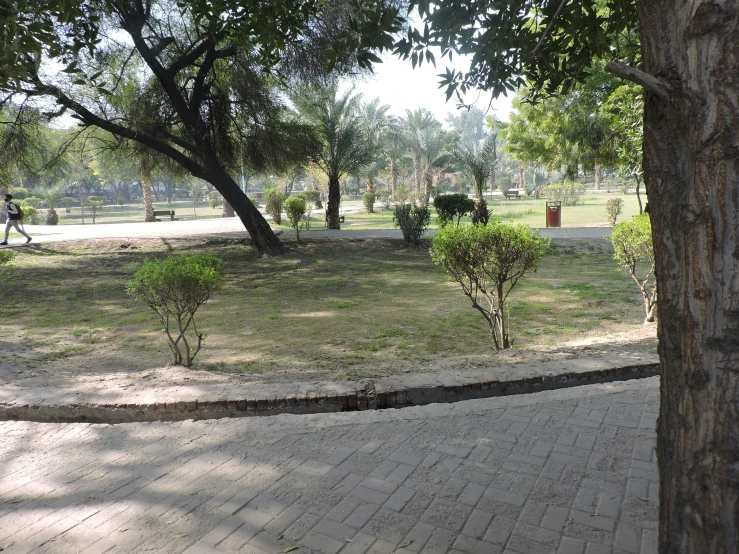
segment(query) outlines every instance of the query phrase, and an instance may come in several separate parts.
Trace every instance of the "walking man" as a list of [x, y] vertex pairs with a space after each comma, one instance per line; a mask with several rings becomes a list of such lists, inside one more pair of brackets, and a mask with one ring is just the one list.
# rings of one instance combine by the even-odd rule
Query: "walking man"
[[3, 242], [0, 242], [0, 245], [7, 245], [8, 238], [11, 227], [15, 227], [16, 231], [25, 236], [27, 240], [26, 243], [31, 242], [32, 238], [23, 230], [19, 224], [21, 217], [19, 208], [17, 204], [12, 202], [12, 195], [6, 194], [4, 198], [6, 203], [7, 219], [5, 229], [5, 233]]

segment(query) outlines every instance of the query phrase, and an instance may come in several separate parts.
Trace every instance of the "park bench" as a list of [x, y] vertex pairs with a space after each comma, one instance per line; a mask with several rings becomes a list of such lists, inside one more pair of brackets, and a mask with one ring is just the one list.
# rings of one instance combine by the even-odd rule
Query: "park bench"
[[168, 216], [172, 222], [173, 221], [180, 219], [175, 217], [175, 210], [154, 210], [153, 214], [155, 218], [155, 221], [161, 221], [160, 217]]
[[506, 199], [513, 198], [521, 199], [521, 194], [519, 193], [523, 192], [519, 189], [508, 189], [510, 190], [506, 190], [504, 194]]

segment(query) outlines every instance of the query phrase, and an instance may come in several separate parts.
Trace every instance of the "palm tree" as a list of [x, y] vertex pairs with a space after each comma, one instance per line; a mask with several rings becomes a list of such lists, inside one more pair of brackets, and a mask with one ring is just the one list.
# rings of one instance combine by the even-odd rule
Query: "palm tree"
[[404, 121], [404, 132], [405, 138], [413, 156], [413, 160], [415, 191], [415, 196], [420, 198], [421, 190], [422, 174], [423, 170], [422, 165], [422, 155], [424, 135], [428, 129], [442, 126], [430, 111], [423, 108], [419, 108], [414, 111], [406, 110], [406, 117]]
[[358, 113], [359, 96], [353, 96], [351, 90], [339, 96], [336, 87], [333, 86], [314, 95], [302, 94], [294, 98], [294, 102], [307, 121], [313, 124], [319, 144], [311, 156], [313, 162], [328, 178], [328, 202], [326, 210], [327, 227], [331, 229], [339, 229], [340, 180], [344, 175], [355, 173], [372, 162], [374, 155], [374, 150], [362, 127]]
[[445, 153], [446, 133], [441, 127], [436, 125], [419, 130], [417, 146], [421, 157], [422, 167], [422, 178], [423, 188], [422, 205], [428, 205], [435, 173], [439, 174], [445, 169], [449, 160], [450, 156]]
[[[388, 123], [387, 112], [391, 106], [385, 104], [381, 106], [379, 98], [376, 98], [371, 101], [362, 105], [360, 116], [360, 122], [368, 141], [373, 147], [377, 153], [380, 153], [381, 147], [381, 136], [384, 129]], [[363, 177], [367, 178], [367, 185], [368, 191], [374, 193], [374, 180], [382, 169], [384, 169], [386, 161], [382, 159], [376, 159], [374, 162], [367, 166], [360, 172]]]
[[496, 152], [496, 135], [493, 134], [475, 148], [464, 146], [453, 151], [453, 156], [459, 164], [462, 171], [468, 175], [475, 183], [477, 198], [475, 205], [475, 210], [472, 217], [473, 222], [487, 224], [490, 214], [483, 196], [484, 186], [493, 173], [495, 168], [497, 159]]
[[391, 198], [395, 199], [399, 173], [398, 162], [408, 153], [408, 147], [403, 135], [402, 122], [396, 118], [390, 118], [387, 125], [384, 129], [380, 139], [381, 146], [390, 164], [391, 192]]

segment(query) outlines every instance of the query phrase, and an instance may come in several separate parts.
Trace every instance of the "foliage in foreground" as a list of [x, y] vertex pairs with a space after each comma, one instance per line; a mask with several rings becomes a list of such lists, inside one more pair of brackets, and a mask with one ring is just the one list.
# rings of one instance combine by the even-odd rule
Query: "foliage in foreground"
[[5, 278], [8, 276], [10, 269], [10, 263], [14, 256], [14, 252], [7, 250], [0, 250], [0, 278]]
[[290, 196], [285, 202], [285, 210], [292, 227], [296, 230], [296, 240], [299, 244], [299, 228], [302, 221], [303, 221], [306, 214], [307, 206], [306, 200], [302, 197], [298, 196]]
[[430, 220], [430, 212], [428, 206], [419, 206], [408, 204], [396, 205], [394, 212], [393, 219], [394, 226], [401, 229], [404, 239], [409, 244], [416, 245], [427, 229], [428, 224]]
[[440, 227], [443, 227], [456, 219], [456, 226], [458, 226], [462, 217], [472, 212], [475, 208], [475, 201], [471, 199], [465, 194], [446, 194], [435, 197], [433, 205], [437, 212], [437, 221]]
[[484, 316], [488, 323], [496, 350], [511, 348], [513, 342], [509, 335], [509, 326], [506, 302], [511, 291], [528, 271], [535, 271], [549, 246], [550, 239], [541, 237], [538, 232], [524, 225], [511, 225], [495, 222], [489, 225], [476, 225], [461, 227], [448, 226], [439, 230], [434, 238], [431, 249], [432, 260], [446, 271], [450, 279], [461, 286], [465, 295], [472, 301], [472, 306]]
[[[645, 308], [645, 323], [654, 321], [654, 316], [657, 299], [657, 287], [656, 280], [650, 285], [655, 268], [655, 256], [652, 238], [651, 222], [648, 214], [633, 216], [632, 221], [619, 223], [613, 230], [610, 239], [615, 251], [614, 258], [619, 264], [625, 267], [641, 291]], [[637, 266], [640, 263], [648, 265], [648, 269], [642, 278], [637, 276]]]
[[[175, 365], [191, 366], [195, 357], [201, 348], [204, 335], [197, 330], [194, 317], [196, 312], [222, 284], [224, 276], [224, 262], [219, 258], [206, 254], [183, 256], [171, 256], [163, 260], [151, 260], [144, 263], [127, 285], [127, 292], [136, 299], [144, 303], [157, 313], [165, 329]], [[191, 340], [194, 346], [190, 346]]]

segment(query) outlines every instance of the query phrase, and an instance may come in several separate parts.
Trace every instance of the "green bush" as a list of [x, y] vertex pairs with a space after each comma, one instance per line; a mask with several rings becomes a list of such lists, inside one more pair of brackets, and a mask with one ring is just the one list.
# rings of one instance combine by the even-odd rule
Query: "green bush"
[[487, 320], [496, 350], [512, 347], [513, 341], [509, 336], [508, 312], [506, 304], [509, 293], [528, 271], [535, 271], [549, 246], [550, 239], [541, 237], [538, 232], [524, 225], [511, 225], [495, 222], [489, 225], [477, 225], [458, 227], [447, 226], [437, 232], [431, 247], [431, 259], [446, 271], [450, 279], [461, 286], [465, 295], [471, 299], [473, 305]]
[[612, 198], [607, 200], [606, 204], [606, 208], [607, 216], [612, 226], [616, 225], [617, 218], [622, 212], [623, 204], [623, 200], [620, 198]]
[[23, 223], [26, 223], [34, 225], [38, 224], [39, 212], [37, 208], [31, 205], [26, 205], [23, 200], [18, 202], [18, 203], [23, 211]]
[[206, 254], [183, 256], [171, 256], [163, 260], [152, 260], [145, 262], [127, 284], [127, 292], [136, 299], [144, 303], [157, 313], [165, 329], [175, 365], [191, 366], [195, 357], [201, 348], [204, 335], [196, 329], [195, 314], [199, 307], [208, 301], [212, 293], [219, 289], [222, 284], [224, 276], [224, 262], [219, 258]]
[[435, 197], [433, 205], [437, 212], [437, 222], [442, 228], [456, 219], [456, 225], [458, 226], [461, 218], [466, 215], [472, 213], [475, 208], [475, 201], [469, 198], [464, 194], [448, 194]]
[[60, 202], [65, 208], [66, 213], [70, 213], [72, 205], [76, 200], [72, 197], [62, 197], [59, 202]]
[[578, 183], [554, 183], [543, 188], [544, 193], [548, 201], [561, 201], [563, 206], [574, 206], [579, 202], [580, 198], [585, 191], [585, 185]]
[[366, 191], [362, 197], [364, 205], [368, 213], [374, 213], [374, 205], [376, 198], [374, 192], [370, 191]]
[[299, 195], [304, 198], [307, 204], [311, 204], [317, 209], [322, 208], [320, 200], [321, 196], [320, 191], [316, 190], [303, 190]]
[[299, 244], [299, 230], [300, 224], [303, 220], [306, 213], [307, 206], [306, 201], [303, 197], [297, 196], [290, 196], [285, 202], [285, 210], [292, 227], [296, 230], [296, 240]]
[[222, 206], [222, 202], [223, 198], [221, 194], [217, 191], [211, 191], [208, 196], [209, 206], [214, 209], [216, 209]]
[[274, 188], [269, 188], [265, 190], [264, 196], [267, 212], [272, 218], [277, 225], [281, 224], [281, 218], [285, 196], [281, 189]]
[[28, 197], [24, 198], [20, 201], [23, 205], [35, 208], [39, 208], [44, 202], [42, 198], [37, 197], [33, 196]]
[[407, 204], [403, 204], [395, 207], [393, 218], [393, 222], [396, 228], [399, 227], [406, 242], [410, 244], [416, 245], [426, 230], [430, 219], [430, 212], [427, 206], [418, 206]]
[[[611, 234], [610, 239], [615, 251], [614, 258], [619, 264], [625, 267], [641, 291], [645, 307], [645, 323], [654, 321], [654, 317], [657, 298], [657, 287], [656, 280], [650, 285], [655, 268], [655, 256], [652, 237], [650, 218], [648, 214], [633, 216], [632, 221], [621, 223], [615, 226]], [[644, 277], [636, 276], [640, 265], [649, 268], [643, 273]]]

